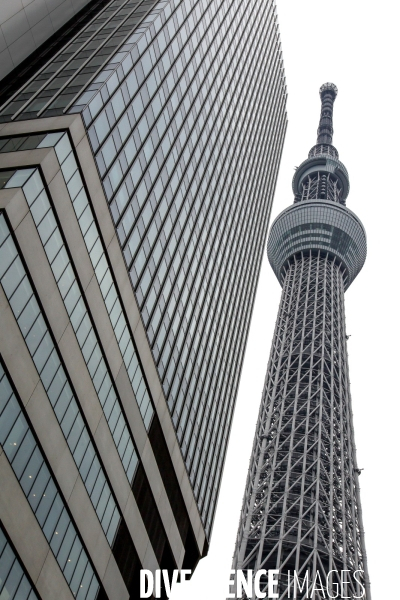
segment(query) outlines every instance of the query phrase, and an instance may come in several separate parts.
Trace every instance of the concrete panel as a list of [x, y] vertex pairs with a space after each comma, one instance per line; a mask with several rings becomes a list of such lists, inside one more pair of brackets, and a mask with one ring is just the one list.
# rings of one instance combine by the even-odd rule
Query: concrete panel
[[64, 2], [54, 9], [50, 11], [50, 18], [53, 25], [55, 32], [60, 28], [73, 17], [75, 13], [72, 4], [70, 0], [64, 0]]
[[13, 69], [14, 65], [8, 48], [0, 52], [0, 80], [2, 79]]
[[27, 135], [34, 132], [47, 131], [65, 129], [72, 127], [75, 121], [82, 122], [80, 115], [66, 115], [59, 117], [50, 117], [38, 119], [33, 119], [24, 121], [10, 122], [2, 124], [1, 131], [1, 136], [14, 135]]
[[28, 57], [36, 48], [36, 46], [30, 29], [11, 44], [9, 46], [9, 51], [14, 65], [17, 65]]
[[170, 545], [177, 564], [179, 563], [183, 549], [182, 541], [172, 511], [158, 468], [151, 445], [148, 439], [142, 455], [142, 460], [151, 489], [158, 508], [159, 513], [169, 540]]
[[113, 555], [111, 554], [107, 568], [104, 577], [102, 578], [102, 582], [106, 592], [108, 598], [118, 598], [118, 600], [129, 600], [129, 594], [121, 576]]
[[[135, 546], [140, 560], [143, 565], [146, 565], [145, 568], [152, 569], [157, 569], [159, 566], [148, 536], [147, 531], [145, 527], [135, 500], [132, 494], [130, 496], [127, 505], [123, 514], [128, 528], [134, 541]], [[145, 562], [145, 558], [147, 555], [147, 562]]]
[[44, 309], [46, 315], [49, 321], [52, 332], [57, 342], [61, 339], [64, 332], [69, 322], [69, 319], [67, 314], [43, 247], [32, 218], [30, 212], [19, 226], [16, 231], [17, 238], [39, 297]]
[[48, 14], [48, 9], [45, 0], [34, 0], [27, 5], [26, 6], [25, 11], [27, 18], [29, 24], [31, 28], [44, 19]]
[[0, 0], [0, 25], [4, 23], [16, 14], [23, 9], [23, 4], [21, 0]]
[[127, 419], [132, 431], [139, 454], [141, 457], [147, 440], [147, 435], [138, 406], [133, 394], [132, 387], [127, 374], [125, 367], [122, 366], [115, 380], [116, 386], [122, 402]]
[[7, 45], [9, 46], [17, 40], [24, 34], [29, 31], [30, 27], [25, 10], [21, 10], [17, 12], [7, 20], [2, 23], [2, 29]]
[[[0, 477], [1, 483], [0, 506], [0, 518], [32, 580], [36, 582], [42, 570], [47, 556], [50, 551], [44, 536], [7, 459], [3, 453], [0, 457]], [[64, 578], [57, 566], [54, 575], [56, 580], [60, 574], [62, 579]]]
[[121, 510], [123, 511], [128, 501], [128, 499], [132, 494], [128, 481], [107, 423], [104, 415], [100, 421], [94, 436], [95, 442], [107, 474]]
[[[103, 532], [99, 521], [88, 496], [82, 480], [79, 477], [69, 499], [68, 504], [74, 519], [75, 524], [81, 535], [86, 548], [90, 555], [96, 570], [100, 578], [102, 578], [106, 570], [109, 560], [111, 554], [111, 550]], [[123, 579], [118, 571], [118, 579]]]
[[37, 47], [41, 46], [45, 41], [48, 37], [54, 33], [54, 29], [49, 15], [47, 15], [39, 22], [33, 26], [31, 30], [34, 41]]
[[46, 0], [46, 3], [48, 7], [49, 13], [58, 7], [65, 3], [65, 0]]
[[1, 27], [0, 30], [0, 52], [1, 52], [7, 48], [7, 44], [3, 33]]
[[132, 288], [132, 286], [116, 234], [115, 233], [107, 248], [108, 255], [111, 263], [119, 291], [126, 310], [128, 320], [132, 331], [134, 332], [141, 318]]
[[94, 433], [103, 414], [101, 406], [99, 402], [85, 364], [74, 333], [71, 325], [69, 323], [59, 343], [59, 348], [76, 392], [80, 404], [87, 420], [91, 432]]
[[60, 221], [62, 225], [62, 229], [65, 237], [82, 285], [83, 289], [86, 289], [94, 275], [94, 271], [83, 240], [75, 215], [69, 195], [61, 171], [58, 171], [55, 177], [49, 182], [48, 186]]
[[[18, 326], [4, 293], [0, 286], [0, 318], [2, 325], [0, 328], [0, 352], [11, 376], [16, 385], [19, 394], [24, 404], [27, 403], [39, 381], [39, 377], [31, 359], [24, 340]], [[23, 372], [23, 377], [20, 376]]]
[[3, 58], [0, 54], [0, 80], [8, 74], [30, 54], [70, 20], [88, 4], [90, 0], [0, 0], [0, 52], [10, 50]]
[[[39, 577], [36, 582], [36, 586], [41, 598], [45, 599], [49, 598], [57, 598], [57, 600], [70, 600], [74, 598], [58, 566], [53, 554], [49, 551]], [[55, 576], [57, 571], [59, 572], [59, 576]]]
[[101, 226], [102, 234], [106, 248], [110, 241], [115, 235], [115, 230], [111, 218], [109, 210], [102, 186], [87, 137], [85, 136], [80, 142], [76, 148], [80, 164], [85, 166], [83, 170], [85, 180], [89, 190], [94, 206], [95, 213]]
[[[113, 378], [115, 379], [119, 372], [123, 364], [123, 360], [103, 299], [95, 276], [94, 274], [92, 280], [85, 290], [85, 295], [88, 302], [94, 323], [109, 364]], [[74, 263], [79, 266], [78, 262]]]
[[12, 227], [15, 230], [30, 210], [27, 204], [21, 188], [14, 188], [12, 189], [2, 189], [0, 192], [0, 208], [5, 208], [8, 217]]
[[65, 499], [68, 501], [79, 475], [63, 434], [59, 426], [53, 410], [48, 399], [43, 386], [39, 383], [26, 406], [27, 414], [38, 437], [43, 450], [58, 481]]
[[134, 339], [139, 352], [144, 372], [153, 398], [160, 398], [161, 386], [148, 340], [142, 321], [140, 320], [134, 332]]
[[[110, 259], [130, 322], [135, 324], [134, 333], [161, 424], [199, 546], [202, 550], [204, 539], [204, 533], [190, 484], [148, 342], [139, 314], [138, 308], [98, 175], [80, 116], [59, 117], [8, 124], [2, 130], [2, 135], [17, 133], [19, 126], [22, 132], [54, 129], [69, 126], [73, 139], [78, 145], [78, 154], [85, 167], [85, 177], [102, 232], [109, 241], [108, 250]], [[151, 482], [156, 500], [160, 502], [160, 509], [165, 527], [171, 539], [176, 559], [180, 563], [183, 548], [159, 472], [133, 393], [125, 368], [121, 363], [119, 350], [117, 350], [118, 360], [115, 365], [120, 367], [115, 381], [145, 469]], [[112, 444], [108, 427], [103, 418], [98, 420], [92, 418], [92, 407], [100, 408], [92, 386], [82, 362], [82, 358], [70, 326], [62, 337], [72, 338], [62, 342], [62, 350], [75, 387], [90, 423], [91, 430], [96, 432], [100, 451]], [[116, 347], [114, 338], [110, 334], [111, 328], [92, 269], [87, 274], [84, 267], [82, 279], [88, 282], [85, 289], [100, 337], [108, 356], [112, 356]], [[80, 263], [87, 255], [69, 200], [65, 204], [57, 192], [55, 196], [60, 204], [60, 215], [63, 227], [67, 234], [70, 247], [80, 275], [81, 271]], [[112, 478], [111, 473], [113, 469], [104, 456], [104, 461], [114, 488], [120, 484]], [[118, 478], [124, 478], [119, 461]], [[128, 503], [132, 501], [132, 494], [128, 494]], [[114, 373], [114, 359], [110, 365]], [[114, 456], [118, 456], [113, 445]]]

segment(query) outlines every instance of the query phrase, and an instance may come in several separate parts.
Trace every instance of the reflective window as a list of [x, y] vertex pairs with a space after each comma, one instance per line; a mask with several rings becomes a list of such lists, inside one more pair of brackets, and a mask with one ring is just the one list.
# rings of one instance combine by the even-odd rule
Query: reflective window
[[[59, 422], [71, 452], [110, 545], [112, 545], [121, 516], [112, 494], [108, 482], [105, 483], [108, 501], [113, 508], [111, 517], [105, 518], [104, 512], [98, 505], [98, 498], [92, 497], [88, 475], [88, 460], [99, 464], [97, 454], [81, 413], [79, 406], [69, 383], [58, 353], [51, 337], [38, 303], [7, 226], [4, 216], [0, 214], [0, 231], [4, 240], [0, 248], [0, 264], [6, 266], [7, 270], [0, 271], [0, 281], [19, 326], [56, 416]], [[14, 436], [22, 435], [22, 420], [15, 423]], [[43, 472], [37, 481], [40, 488], [45, 482]], [[33, 177], [37, 184], [38, 171], [35, 171]], [[8, 427], [9, 417], [4, 417]], [[27, 198], [31, 197], [28, 188]], [[35, 492], [35, 498], [41, 497]], [[6, 410], [11, 410], [11, 403]], [[0, 437], [1, 444], [5, 441]]]
[[[0, 363], [0, 443], [4, 452], [8, 459], [32, 509], [74, 596], [81, 599], [95, 599], [100, 588], [98, 580], [80, 540], [76, 529], [70, 517], [63, 500], [22, 410], [20, 402], [13, 390], [7, 375]], [[28, 599], [36, 598], [27, 579], [9, 545], [7, 546], [4, 536], [0, 529], [0, 593], [2, 598]]]

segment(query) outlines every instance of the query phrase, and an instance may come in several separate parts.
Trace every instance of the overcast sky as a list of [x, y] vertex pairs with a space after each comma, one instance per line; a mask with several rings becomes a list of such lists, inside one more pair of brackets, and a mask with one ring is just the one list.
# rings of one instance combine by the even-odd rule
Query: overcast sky
[[[319, 86], [328, 80], [334, 82], [339, 90], [334, 109], [334, 144], [349, 173], [351, 186], [346, 205], [360, 217], [367, 231], [368, 254], [365, 266], [345, 296], [351, 384], [358, 465], [364, 469], [360, 478], [362, 508], [373, 600], [396, 598], [400, 531], [398, 514], [400, 487], [398, 462], [400, 441], [399, 410], [399, 294], [400, 202], [399, 181], [399, 31], [398, 2], [387, 0], [376, 2], [368, 0], [277, 0], [278, 13], [288, 92], [288, 128], [271, 220], [293, 201], [291, 182], [295, 166], [307, 158], [308, 151], [315, 143], [320, 110]], [[225, 600], [227, 586], [253, 438], [281, 290], [265, 255], [260, 278], [209, 554], [199, 564], [191, 581], [176, 587], [171, 600]]]

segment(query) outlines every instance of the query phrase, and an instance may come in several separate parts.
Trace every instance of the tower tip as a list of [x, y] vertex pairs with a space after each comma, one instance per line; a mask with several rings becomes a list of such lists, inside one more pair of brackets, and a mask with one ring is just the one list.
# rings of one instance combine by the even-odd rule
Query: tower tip
[[329, 91], [333, 93], [334, 95], [334, 99], [335, 99], [338, 93], [338, 89], [335, 84], [334, 84], [330, 82], [326, 82], [328, 83], [325, 83], [321, 86], [319, 92], [321, 97], [321, 99], [324, 92]]

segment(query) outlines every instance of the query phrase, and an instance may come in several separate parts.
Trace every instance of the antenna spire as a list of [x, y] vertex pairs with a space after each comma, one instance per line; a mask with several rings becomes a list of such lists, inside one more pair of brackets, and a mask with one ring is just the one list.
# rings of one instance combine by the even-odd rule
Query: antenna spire
[[320, 89], [321, 104], [321, 113], [318, 132], [317, 144], [332, 144], [333, 128], [333, 104], [337, 95], [338, 91], [337, 87], [332, 83], [329, 82], [322, 85]]

